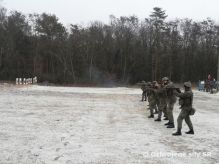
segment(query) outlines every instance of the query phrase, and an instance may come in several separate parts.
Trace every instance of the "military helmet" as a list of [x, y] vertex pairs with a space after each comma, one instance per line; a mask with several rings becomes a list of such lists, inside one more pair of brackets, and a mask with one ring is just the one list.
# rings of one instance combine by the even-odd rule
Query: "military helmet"
[[184, 86], [186, 87], [191, 88], [191, 82], [189, 80], [188, 82], [184, 82]]
[[169, 78], [168, 77], [164, 77], [163, 76], [162, 81], [169, 81]]

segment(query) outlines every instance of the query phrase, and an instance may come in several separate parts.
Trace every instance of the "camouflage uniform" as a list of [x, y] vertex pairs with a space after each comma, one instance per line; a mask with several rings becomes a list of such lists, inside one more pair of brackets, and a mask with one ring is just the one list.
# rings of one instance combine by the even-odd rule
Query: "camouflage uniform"
[[174, 125], [174, 121], [173, 112], [174, 104], [176, 103], [176, 99], [175, 90], [174, 91], [175, 87], [173, 84], [174, 83], [170, 83], [165, 87], [166, 89], [166, 93], [167, 97], [166, 98], [167, 110], [168, 118], [169, 122], [164, 125], [168, 125], [167, 128], [172, 128], [176, 127]]
[[150, 88], [147, 89], [148, 96], [148, 100], [149, 104], [150, 114], [149, 118], [153, 118], [154, 117], [154, 113], [153, 110], [156, 109], [157, 97], [155, 90], [151, 85]]
[[178, 126], [177, 128], [177, 132], [172, 134], [175, 135], [181, 135], [182, 123], [184, 119], [190, 130], [187, 132], [185, 133], [190, 134], [194, 134], [193, 126], [191, 121], [190, 118], [190, 113], [192, 109], [193, 96], [193, 92], [191, 90], [191, 84], [190, 82], [186, 82], [184, 83], [185, 91], [184, 93], [179, 93], [175, 94], [180, 98], [181, 108], [182, 109], [178, 117], [177, 122]]
[[158, 118], [154, 121], [161, 121], [162, 113], [163, 111], [166, 115], [165, 111], [166, 109], [166, 92], [165, 88], [164, 88], [161, 86], [159, 86], [159, 87], [156, 91], [158, 99]]
[[[164, 88], [159, 91], [163, 93], [159, 93], [163, 95], [162, 98], [162, 100], [161, 99], [162, 104], [164, 105], [161, 105], [162, 110], [164, 114], [164, 118], [165, 116], [164, 120], [168, 120], [167, 106], [166, 99], [166, 95], [167, 97], [166, 92], [166, 90], [164, 89], [166, 85], [170, 84], [169, 83], [169, 79], [167, 77], [163, 77], [165, 78], [162, 78], [162, 81], [161, 88]], [[163, 100], [164, 97], [165, 100]], [[164, 101], [166, 102], [162, 102], [163, 101]]]
[[154, 110], [156, 111], [153, 113], [158, 114], [159, 98], [157, 93], [158, 87], [159, 89], [159, 85], [156, 80], [155, 82], [154, 80], [153, 85], [153, 89], [155, 90], [153, 90], [155, 95], [154, 100], [155, 98], [155, 105], [156, 103]]

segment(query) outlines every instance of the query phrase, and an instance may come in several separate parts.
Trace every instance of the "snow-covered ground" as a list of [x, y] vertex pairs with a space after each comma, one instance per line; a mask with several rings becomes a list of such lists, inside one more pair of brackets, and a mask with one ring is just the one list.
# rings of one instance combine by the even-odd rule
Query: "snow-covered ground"
[[[19, 86], [0, 85], [1, 92], [0, 97], [0, 164], [46, 164], [99, 163], [111, 163], [115, 164], [132, 163], [154, 163], [171, 164], [190, 163], [194, 164], [207, 163], [219, 163], [219, 94], [211, 95], [207, 93], [195, 91], [194, 106], [198, 112], [191, 118], [194, 125], [195, 135], [186, 135], [184, 132], [189, 129], [184, 122], [183, 126], [183, 136], [177, 137], [171, 134], [177, 129], [167, 129], [164, 125], [165, 121], [159, 122], [155, 122], [147, 117], [149, 113], [147, 109], [147, 102], [141, 102], [141, 90], [130, 88], [79, 88], [69, 87]], [[177, 104], [174, 110], [175, 122], [180, 111]]]

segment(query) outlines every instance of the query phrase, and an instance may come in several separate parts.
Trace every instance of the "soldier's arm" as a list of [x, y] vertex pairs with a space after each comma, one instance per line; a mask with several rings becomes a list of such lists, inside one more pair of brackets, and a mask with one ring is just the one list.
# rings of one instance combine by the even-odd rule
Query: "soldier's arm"
[[176, 92], [181, 93], [181, 92], [180, 88], [175, 88], [175, 90]]
[[182, 99], [191, 97], [193, 95], [189, 92], [179, 93], [177, 91], [176, 95], [177, 97], [182, 98]]
[[178, 96], [181, 92], [180, 88], [173, 88], [173, 93], [174, 95], [180, 97]]

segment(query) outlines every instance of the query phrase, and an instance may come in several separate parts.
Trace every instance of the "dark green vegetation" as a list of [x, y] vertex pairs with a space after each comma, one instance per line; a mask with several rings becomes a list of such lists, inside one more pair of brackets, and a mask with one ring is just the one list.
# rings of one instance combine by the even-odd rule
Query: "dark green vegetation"
[[65, 83], [72, 83], [76, 84], [83, 83], [92, 84], [115, 83], [130, 84], [135, 83], [141, 80], [149, 81], [165, 76], [169, 77], [176, 82], [180, 82], [188, 80], [195, 81], [206, 78], [210, 72], [215, 78], [217, 69], [217, 50], [219, 47], [219, 27], [213, 20], [209, 19], [199, 22], [188, 19], [179, 19], [171, 21], [166, 21], [167, 15], [161, 8], [154, 8], [152, 14], [144, 20], [140, 20], [135, 16], [117, 18], [114, 16], [110, 16], [110, 24], [105, 24], [97, 21], [85, 26], [74, 24], [67, 28], [60, 22], [56, 16], [44, 13], [40, 15], [35, 14], [31, 14], [27, 16], [19, 12], [15, 11], [8, 14], [2, 6], [0, 9], [0, 80], [15, 80], [16, 77], [25, 77], [38, 76], [39, 80], [62, 84]]

